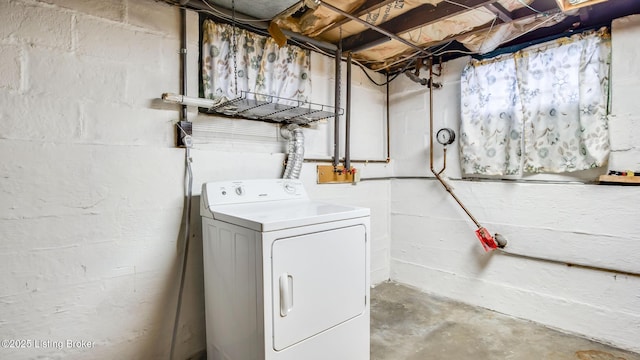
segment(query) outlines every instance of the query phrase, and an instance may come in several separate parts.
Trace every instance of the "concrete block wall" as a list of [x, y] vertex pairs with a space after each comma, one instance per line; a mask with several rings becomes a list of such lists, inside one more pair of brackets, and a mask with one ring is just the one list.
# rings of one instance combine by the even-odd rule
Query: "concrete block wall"
[[[636, 205], [640, 200], [637, 187], [593, 185], [554, 181], [562, 178], [553, 177], [553, 182], [517, 183], [504, 181], [478, 182], [460, 180], [457, 141], [448, 152], [446, 173], [455, 192], [484, 227], [506, 236], [509, 242], [507, 250], [517, 253], [619, 270], [611, 272], [484, 252], [474, 233], [476, 227], [435, 179], [415, 180], [393, 180], [391, 186], [391, 279], [421, 288], [425, 291], [544, 324], [565, 331], [578, 334], [640, 353], [640, 276], [627, 273], [640, 273], [640, 230]], [[639, 170], [636, 134], [640, 129], [637, 119], [636, 90], [640, 85], [640, 77], [629, 75], [637, 72], [634, 60], [638, 58], [634, 40], [640, 33], [640, 19], [636, 16], [615, 21], [613, 26], [612, 103], [611, 139], [612, 143], [611, 168]], [[392, 151], [395, 155], [394, 174], [400, 176], [427, 176], [429, 172], [428, 125], [429, 91], [400, 77], [392, 86]], [[445, 64], [442, 77], [435, 80], [444, 82], [444, 87], [434, 92], [435, 130], [445, 126], [459, 130], [460, 72], [468, 59], [462, 58]], [[441, 169], [442, 147], [435, 143], [435, 169]], [[598, 178], [593, 173], [589, 181]]]
[[640, 172], [640, 118], [640, 106], [638, 102], [637, 90], [640, 85], [640, 71], [637, 65], [640, 60], [640, 50], [637, 46], [638, 29], [640, 25], [640, 15], [633, 15], [613, 21], [612, 30], [616, 36], [612, 38], [612, 45], [615, 50], [612, 56], [612, 61], [615, 66], [612, 67], [611, 80], [615, 85], [611, 90], [612, 99], [611, 108], [610, 128], [612, 151], [609, 168], [613, 170], [629, 170]]
[[[185, 151], [173, 146], [179, 107], [159, 102], [161, 92], [179, 92], [179, 9], [154, 0], [0, 0], [0, 153], [0, 273], [0, 339], [24, 341], [0, 348], [0, 358], [23, 359], [167, 359], [175, 311], [184, 228], [183, 224]], [[254, 137], [257, 125], [234, 121], [235, 132], [251, 134], [241, 138], [220, 130], [211, 144], [199, 143], [192, 151], [195, 195], [192, 210], [192, 238], [176, 357], [183, 360], [205, 348], [201, 231], [198, 207], [200, 183], [213, 180], [281, 177], [284, 142]], [[390, 181], [339, 186], [315, 184], [315, 164], [304, 164], [303, 177], [312, 197], [372, 207], [373, 281], [389, 278], [390, 226]], [[369, 97], [368, 105], [360, 104], [354, 117], [354, 131], [368, 129], [368, 136], [354, 141], [354, 153], [370, 159], [381, 156], [384, 114], [384, 91], [367, 83], [359, 70], [354, 70], [354, 95]], [[333, 62], [316, 53], [312, 59], [314, 101], [332, 104]], [[198, 14], [188, 11], [188, 95], [197, 95]], [[306, 153], [321, 157], [330, 157], [332, 122], [326, 120], [305, 131], [309, 142]], [[360, 167], [364, 176], [388, 176], [390, 166], [370, 165]], [[198, 116], [195, 109], [189, 109], [190, 119], [202, 123], [231, 121]]]

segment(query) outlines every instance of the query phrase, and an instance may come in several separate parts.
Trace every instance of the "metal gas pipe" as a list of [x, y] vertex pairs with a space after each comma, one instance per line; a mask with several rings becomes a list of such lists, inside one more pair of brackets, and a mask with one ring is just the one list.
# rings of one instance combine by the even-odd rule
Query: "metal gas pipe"
[[436, 171], [434, 167], [433, 134], [434, 136], [433, 125], [433, 92], [434, 88], [442, 86], [436, 86], [433, 80], [433, 57], [431, 57], [429, 61], [429, 125], [430, 169], [437, 180], [442, 184], [445, 189], [453, 198], [477, 227], [476, 235], [486, 251], [490, 251], [499, 247], [502, 248], [506, 245], [506, 240], [497, 233], [495, 239], [488, 230], [482, 226], [479, 222], [456, 195], [450, 185], [443, 179], [441, 175], [444, 171], [446, 167], [446, 146], [445, 149], [445, 155], [443, 167], [440, 171]]

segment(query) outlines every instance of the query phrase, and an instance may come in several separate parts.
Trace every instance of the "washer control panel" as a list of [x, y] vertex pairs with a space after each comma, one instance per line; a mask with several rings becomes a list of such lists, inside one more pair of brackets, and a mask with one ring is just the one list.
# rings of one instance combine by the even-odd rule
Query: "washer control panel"
[[206, 203], [206, 206], [241, 203], [283, 200], [308, 199], [308, 197], [301, 181], [296, 179], [265, 179], [263, 180], [216, 181], [203, 184], [202, 195], [202, 201]]

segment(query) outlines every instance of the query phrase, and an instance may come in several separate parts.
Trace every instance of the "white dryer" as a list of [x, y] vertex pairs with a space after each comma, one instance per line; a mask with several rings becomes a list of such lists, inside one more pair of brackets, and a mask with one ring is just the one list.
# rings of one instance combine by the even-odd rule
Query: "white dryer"
[[369, 263], [370, 232], [369, 209], [313, 201], [309, 199], [300, 180], [271, 179], [204, 183], [202, 191], [201, 212], [203, 224], [203, 245], [207, 354], [208, 360], [368, 360], [370, 332]]

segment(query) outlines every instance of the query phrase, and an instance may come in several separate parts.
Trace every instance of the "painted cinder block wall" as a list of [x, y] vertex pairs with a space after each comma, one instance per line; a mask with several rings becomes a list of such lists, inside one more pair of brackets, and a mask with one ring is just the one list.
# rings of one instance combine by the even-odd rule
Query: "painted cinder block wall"
[[[425, 291], [533, 321], [615, 345], [636, 352], [640, 352], [640, 277], [502, 255], [485, 253], [474, 235], [475, 226], [436, 180], [392, 180], [391, 228], [392, 232], [391, 279], [416, 286]], [[458, 145], [457, 141], [449, 150], [446, 173], [455, 192], [480, 222], [492, 232], [500, 232], [509, 240], [508, 250], [518, 253], [640, 273], [640, 225], [638, 213], [640, 194], [637, 187], [548, 182], [561, 180], [596, 180], [597, 173], [588, 173], [584, 179], [554, 176], [543, 177], [547, 182], [517, 183], [503, 181], [477, 182], [460, 180]], [[640, 121], [637, 95], [640, 83], [637, 64], [640, 59], [637, 38], [640, 34], [640, 15], [613, 21], [611, 146], [610, 169], [640, 171]], [[429, 176], [428, 124], [429, 90], [402, 78], [392, 84], [392, 152], [394, 156], [394, 174], [398, 176]], [[441, 81], [445, 87], [434, 91], [435, 128], [450, 127], [459, 130], [460, 73], [469, 58], [461, 58], [445, 64]], [[435, 169], [441, 169], [442, 147], [435, 143]]]
[[[177, 8], [151, 0], [0, 0], [0, 190], [0, 338], [31, 341], [29, 348], [0, 348], [0, 359], [168, 359], [178, 285], [178, 271], [183, 243], [184, 150], [174, 147], [174, 123], [178, 120], [179, 107], [158, 101], [162, 92], [179, 92], [179, 44], [180, 14]], [[278, 138], [278, 127], [253, 122], [197, 116], [195, 109], [189, 109], [190, 119], [208, 129], [192, 151], [195, 195], [192, 211], [192, 238], [176, 358], [183, 359], [205, 348], [201, 231], [198, 205], [200, 188], [203, 181], [281, 177], [285, 143]], [[311, 197], [372, 208], [372, 278], [375, 283], [389, 278], [390, 181], [335, 186], [315, 184], [315, 164], [304, 164], [303, 178]], [[368, 101], [354, 104], [353, 130], [364, 135], [353, 141], [353, 156], [370, 159], [384, 157], [384, 89], [369, 85], [359, 69], [354, 69], [354, 96]], [[314, 53], [312, 60], [313, 102], [333, 104], [333, 60]], [[332, 121], [322, 121], [306, 131], [308, 156], [328, 158], [332, 152]], [[188, 95], [197, 96], [198, 14], [190, 11], [188, 15]], [[391, 171], [389, 164], [360, 166], [363, 176], [387, 176]], [[66, 340], [92, 342], [93, 348], [67, 347]]]
[[[179, 107], [158, 102], [160, 92], [179, 90], [179, 10], [151, 0], [0, 0], [0, 152], [0, 272], [0, 339], [32, 340], [32, 349], [0, 349], [0, 358], [103, 359], [154, 359], [167, 357], [175, 306], [182, 239], [184, 151], [174, 147], [174, 127]], [[439, 294], [601, 339], [637, 351], [639, 286], [637, 278], [495, 256], [486, 257], [478, 247], [468, 222], [434, 181], [367, 181], [356, 185], [315, 185], [315, 164], [306, 163], [302, 177], [312, 198], [372, 207], [372, 280], [377, 283], [389, 277], [390, 236], [394, 236], [392, 278]], [[561, 244], [563, 255], [634, 268], [638, 228], [632, 213], [639, 196], [632, 188], [542, 184], [473, 183], [454, 181], [457, 190], [491, 230], [503, 232], [522, 250], [555, 253]], [[212, 139], [198, 141], [192, 152], [194, 172], [193, 234], [177, 351], [180, 359], [204, 349], [201, 244], [197, 204], [200, 183], [210, 180], [280, 177], [284, 147], [276, 129], [251, 122], [200, 117], [190, 108], [190, 118], [214, 129]], [[393, 86], [392, 165], [359, 165], [363, 177], [427, 174], [426, 91], [401, 78]], [[633, 46], [638, 22], [626, 21], [624, 33], [613, 38], [626, 43], [614, 47], [625, 65], [614, 67], [614, 114], [620, 129], [611, 133], [615, 154], [623, 167], [639, 158], [633, 139], [640, 129], [632, 95], [639, 82], [632, 65], [640, 56]], [[354, 69], [354, 158], [384, 158], [384, 93]], [[445, 72], [446, 84], [437, 97], [437, 124], [456, 127], [458, 75], [463, 63], [449, 63]], [[313, 54], [313, 101], [333, 104], [333, 60]], [[328, 157], [332, 152], [332, 123], [327, 120], [305, 131], [309, 157]], [[188, 12], [189, 95], [197, 95], [197, 14]], [[82, 340], [93, 342], [92, 349], [56, 347], [57, 341]], [[450, 176], [456, 178], [456, 155], [450, 157]]]

